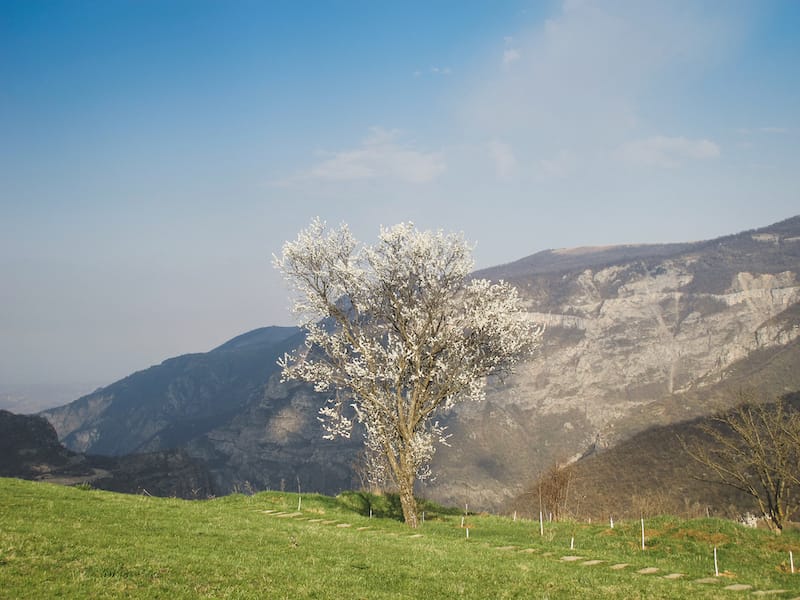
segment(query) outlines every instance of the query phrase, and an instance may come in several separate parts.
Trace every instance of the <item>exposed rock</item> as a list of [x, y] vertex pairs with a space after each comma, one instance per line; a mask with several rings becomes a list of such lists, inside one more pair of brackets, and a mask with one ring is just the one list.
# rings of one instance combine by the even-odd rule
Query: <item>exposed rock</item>
[[[737, 366], [759, 356], [757, 371], [768, 367], [770, 354], [790, 346], [800, 335], [800, 245], [796, 241], [800, 221], [797, 217], [766, 229], [696, 244], [551, 251], [476, 274], [492, 278], [508, 277], [528, 298], [532, 318], [548, 325], [543, 346], [537, 357], [519, 368], [516, 376], [490, 390], [485, 406], [460, 404], [450, 421], [454, 445], [439, 452], [436, 467], [440, 476], [430, 493], [439, 500], [495, 507], [553, 463], [573, 461], [589, 449], [607, 447], [649, 427], [702, 415], [726, 405], [725, 394], [708, 398], [701, 392], [710, 385], [733, 376]], [[765, 393], [779, 394], [800, 389], [797, 374], [788, 372]], [[800, 366], [800, 353], [794, 352], [795, 365]], [[593, 267], [581, 268], [581, 259]]]

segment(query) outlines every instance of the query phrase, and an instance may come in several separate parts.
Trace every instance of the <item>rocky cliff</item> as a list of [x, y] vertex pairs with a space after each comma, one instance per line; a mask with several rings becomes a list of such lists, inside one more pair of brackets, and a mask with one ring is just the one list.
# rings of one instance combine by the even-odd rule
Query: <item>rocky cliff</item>
[[531, 479], [554, 462], [570, 462], [591, 449], [607, 447], [655, 424], [665, 424], [702, 415], [725, 406], [735, 395], [716, 390], [712, 397], [702, 392], [725, 378], [745, 385], [760, 376], [767, 396], [800, 390], [800, 379], [792, 369], [770, 374], [771, 356], [790, 347], [790, 364], [800, 367], [800, 355], [793, 343], [800, 335], [800, 217], [773, 226], [707, 242], [657, 246], [634, 246], [547, 251], [515, 263], [479, 272], [478, 276], [507, 279], [518, 285], [528, 300], [531, 318], [547, 324], [546, 340], [538, 356], [518, 369], [517, 375], [502, 385], [494, 385], [484, 406], [461, 405], [451, 422], [460, 443], [439, 453], [440, 483], [435, 489], [436, 496], [446, 501], [471, 496], [473, 504], [495, 506], [503, 501], [508, 491]]
[[[800, 351], [800, 216], [769, 227], [700, 243], [550, 250], [475, 275], [514, 282], [526, 299], [531, 318], [547, 324], [542, 350], [507, 381], [492, 381], [486, 403], [463, 404], [447, 417], [452, 445], [439, 451], [433, 467], [439, 477], [420, 491], [438, 500], [494, 509], [516, 495], [545, 468], [612, 445], [656, 424], [667, 424], [707, 414], [731, 401], [720, 381], [733, 385], [756, 384], [768, 395], [800, 390]], [[129, 377], [66, 406], [44, 413], [70, 448], [113, 454], [179, 447], [208, 464], [218, 489], [223, 492], [248, 483], [257, 488], [297, 487], [331, 493], [353, 485], [358, 440], [325, 442], [315, 416], [323, 400], [304, 386], [281, 384], [274, 360], [303, 340], [295, 329], [267, 328], [244, 335], [209, 353], [180, 357]]]

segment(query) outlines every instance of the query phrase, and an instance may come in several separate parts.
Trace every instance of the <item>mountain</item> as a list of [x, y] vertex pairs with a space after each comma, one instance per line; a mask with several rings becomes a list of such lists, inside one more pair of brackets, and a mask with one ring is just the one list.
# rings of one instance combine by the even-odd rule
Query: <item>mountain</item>
[[316, 416], [321, 401], [308, 386], [281, 383], [276, 359], [303, 343], [303, 334], [295, 327], [265, 327], [241, 335], [206, 353], [190, 354], [166, 360], [161, 364], [136, 373], [62, 407], [41, 412], [55, 427], [63, 443], [73, 451], [114, 456], [162, 451], [179, 448], [206, 466], [213, 476], [214, 488], [226, 492], [248, 486], [276, 489], [286, 486], [329, 493], [334, 493], [353, 486], [352, 464], [359, 448], [356, 440], [340, 444], [322, 439]]
[[256, 396], [260, 395], [267, 380], [278, 369], [275, 358], [298, 344], [300, 338], [287, 343], [300, 330], [290, 327], [266, 327], [239, 336], [207, 353], [185, 355], [169, 359], [158, 365], [131, 375], [65, 406], [41, 412], [52, 423], [67, 446], [77, 451], [111, 455], [118, 455], [180, 446], [233, 418]]
[[608, 448], [648, 428], [698, 417], [730, 405], [736, 396], [727, 387], [711, 387], [722, 380], [731, 386], [756, 385], [770, 398], [800, 389], [800, 354], [794, 341], [800, 337], [800, 216], [768, 227], [699, 243], [544, 251], [515, 263], [481, 271], [475, 275], [514, 282], [527, 300], [531, 317], [547, 324], [547, 333], [539, 355], [519, 368], [515, 377], [493, 386], [483, 405], [460, 404], [450, 422], [454, 440], [470, 440], [439, 452], [441, 482], [436, 494], [444, 501], [469, 495], [475, 505], [501, 506], [508, 492], [533, 479], [553, 463], [573, 461], [592, 448]]
[[[572, 461], [590, 452], [606, 450], [650, 428], [694, 419], [732, 404], [736, 385], [755, 385], [769, 397], [800, 390], [800, 282], [800, 216], [771, 226], [704, 242], [548, 250], [512, 263], [477, 272], [475, 276], [507, 280], [519, 287], [532, 318], [548, 326], [540, 352], [505, 381], [491, 381], [485, 403], [463, 403], [445, 418], [452, 434], [451, 446], [439, 450], [433, 463], [437, 479], [421, 488], [420, 493], [441, 501], [488, 509], [503, 506], [552, 463]], [[305, 385], [281, 383], [275, 360], [302, 343], [302, 333], [292, 328], [264, 328], [242, 335], [208, 353], [182, 356], [130, 376], [63, 407], [43, 412], [64, 442], [72, 450], [115, 455], [180, 448], [207, 466], [220, 493], [244, 484], [273, 489], [285, 486], [332, 493], [352, 486], [359, 439], [325, 441], [315, 416], [324, 399]]]

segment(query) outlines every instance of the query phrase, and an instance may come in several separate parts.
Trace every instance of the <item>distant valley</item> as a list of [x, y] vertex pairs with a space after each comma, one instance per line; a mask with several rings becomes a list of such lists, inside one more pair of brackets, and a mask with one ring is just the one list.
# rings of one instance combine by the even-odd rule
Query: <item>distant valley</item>
[[102, 384], [98, 382], [90, 383], [85, 382], [81, 383], [61, 383], [16, 385], [0, 383], [0, 410], [6, 410], [21, 414], [31, 414], [63, 405], [87, 393], [99, 388]]

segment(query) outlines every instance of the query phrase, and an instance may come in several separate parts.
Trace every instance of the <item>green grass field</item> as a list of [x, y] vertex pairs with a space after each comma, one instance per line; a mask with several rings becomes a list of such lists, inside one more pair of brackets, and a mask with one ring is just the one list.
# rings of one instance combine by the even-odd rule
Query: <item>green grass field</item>
[[[620, 522], [611, 530], [607, 524], [546, 523], [543, 537], [537, 523], [492, 516], [468, 515], [469, 539], [461, 525], [462, 516], [431, 505], [426, 506], [426, 522], [417, 530], [408, 529], [394, 517], [396, 509], [388, 499], [349, 494], [334, 498], [304, 494], [299, 512], [297, 494], [269, 492], [248, 496], [237, 495], [206, 501], [189, 501], [117, 494], [0, 478], [0, 598], [418, 598], [741, 598], [756, 592], [775, 592], [777, 598], [800, 598], [800, 574], [789, 573], [789, 550], [794, 552], [796, 570], [800, 570], [800, 533], [791, 530], [780, 536], [716, 519], [685, 521], [667, 517], [645, 521], [646, 550], [640, 550], [640, 522]], [[720, 577], [714, 577], [713, 548], [718, 547]], [[745, 591], [724, 589], [733, 585], [753, 586]], [[645, 568], [659, 569], [651, 574], [638, 573]], [[374, 518], [367, 517], [371, 501]]]

